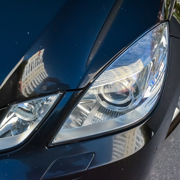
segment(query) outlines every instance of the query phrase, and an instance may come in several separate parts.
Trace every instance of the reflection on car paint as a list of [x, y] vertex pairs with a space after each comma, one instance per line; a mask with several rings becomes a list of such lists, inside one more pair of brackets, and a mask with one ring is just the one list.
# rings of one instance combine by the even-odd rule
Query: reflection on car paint
[[48, 75], [46, 71], [44, 65], [43, 60], [44, 48], [36, 53], [30, 58], [25, 66], [22, 76], [22, 80], [18, 83], [20, 83], [20, 90], [24, 96], [28, 97], [34, 90], [44, 79], [48, 77]]
[[121, 9], [122, 3], [123, 5], [123, 0], [116, 0], [115, 4], [114, 4], [112, 9], [111, 10], [111, 11], [104, 24], [103, 27], [100, 32], [92, 48], [87, 62], [87, 66], [89, 65], [91, 61], [94, 57], [98, 51], [106, 36], [110, 28], [118, 13]]
[[112, 157], [112, 161], [114, 160], [121, 159], [130, 155], [134, 153], [140, 149], [145, 145], [145, 139], [142, 133], [140, 128], [135, 128], [133, 129], [128, 131], [124, 133], [118, 134], [113, 137], [113, 144]]

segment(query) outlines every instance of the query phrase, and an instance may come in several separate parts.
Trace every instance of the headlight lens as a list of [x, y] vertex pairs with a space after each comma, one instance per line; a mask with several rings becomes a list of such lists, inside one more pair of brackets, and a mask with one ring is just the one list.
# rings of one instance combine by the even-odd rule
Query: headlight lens
[[70, 140], [104, 133], [108, 131], [112, 131], [120, 129], [133, 124], [138, 121], [142, 120], [152, 109], [156, 103], [161, 91], [167, 64], [168, 42], [168, 23], [163, 23], [152, 30], [142, 37], [112, 63], [94, 82], [70, 114], [53, 141], [54, 144]]
[[17, 104], [11, 106], [0, 123], [0, 150], [9, 148], [17, 145], [20, 143], [29, 136], [29, 135], [37, 126], [48, 112], [55, 102], [59, 96], [59, 94], [55, 94], [57, 95], [52, 95], [43, 97], [41, 98], [35, 99]]

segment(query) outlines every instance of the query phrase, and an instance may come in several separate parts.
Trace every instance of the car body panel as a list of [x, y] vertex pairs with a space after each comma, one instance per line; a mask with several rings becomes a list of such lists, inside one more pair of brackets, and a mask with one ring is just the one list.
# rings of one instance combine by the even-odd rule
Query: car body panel
[[[52, 112], [42, 124], [32, 135], [18, 146], [1, 152], [0, 157], [0, 179], [19, 179], [34, 180], [44, 178], [52, 164], [61, 158], [81, 156], [89, 153], [94, 155], [90, 164], [83, 164], [84, 171], [79, 171], [76, 173], [70, 173], [63, 176], [50, 172], [50, 179], [101, 179], [134, 179], [142, 180], [147, 179], [148, 173], [155, 157], [156, 152], [160, 144], [166, 136], [180, 93], [180, 85], [179, 81], [180, 71], [179, 51], [180, 41], [178, 38], [170, 37], [170, 46], [167, 73], [163, 90], [160, 100], [151, 114], [141, 122], [126, 129], [96, 137], [83, 140], [73, 141], [69, 143], [50, 147], [49, 145], [68, 115], [96, 76], [111, 60], [113, 56], [127, 48], [129, 44], [149, 29], [160, 22], [171, 18], [170, 12], [173, 1], [168, 6], [167, 11], [163, 10], [165, 1], [156, 0], [148, 1], [139, 0], [135, 1], [124, 0], [124, 1], [105, 1], [76, 1], [63, 1], [54, 8], [53, 12], [42, 25], [37, 28], [37, 32], [28, 40], [31, 31], [22, 37], [25, 46], [15, 50], [7, 56], [10, 67], [4, 62], [3, 71], [1, 79], [2, 82], [9, 72], [21, 58], [23, 56], [22, 60], [1, 86], [0, 93], [1, 98], [0, 107], [4, 107], [9, 104], [14, 103], [46, 94], [62, 91], [64, 95]], [[144, 142], [140, 148], [118, 156], [114, 156], [114, 151], [115, 140], [119, 137], [134, 130], [141, 129]], [[24, 94], [22, 81], [27, 82], [27, 77], [23, 73], [28, 74], [29, 65], [33, 60], [32, 56], [38, 59], [38, 68], [42, 69], [41, 74], [31, 74], [33, 77], [38, 76], [33, 82], [36, 87], [32, 91], [31, 87]], [[9, 40], [5, 43], [7, 33], [3, 32], [4, 38], [3, 43], [6, 45], [1, 53], [5, 57], [3, 52], [9, 52], [7, 47]], [[120, 154], [120, 150], [125, 146], [117, 146], [117, 154]], [[33, 21], [27, 23], [27, 27], [37, 23]], [[46, 6], [52, 8], [49, 1]], [[25, 19], [21, 19], [20, 23], [25, 23]], [[46, 18], [44, 9], [42, 17]], [[96, 13], [102, 14], [97, 18]], [[16, 45], [11, 45], [12, 50]], [[76, 32], [72, 36], [71, 32]], [[10, 34], [14, 38], [15, 34]], [[2, 114], [6, 109], [2, 109]], [[23, 31], [26, 29], [24, 24]], [[135, 140], [134, 135], [131, 139]], [[31, 45], [37, 39], [33, 46]], [[47, 72], [48, 78], [45, 77]], [[16, 37], [20, 37], [21, 33]], [[120, 144], [122, 140], [118, 140]], [[86, 22], [87, 17], [89, 21]]]
[[[98, 138], [94, 137], [92, 139], [76, 142], [76, 141], [66, 144], [52, 147], [48, 147], [48, 143], [53, 139], [54, 134], [58, 131], [59, 127], [68, 115], [72, 108], [83, 94], [83, 90], [67, 92], [60, 101], [51, 114], [33, 136], [30, 137], [26, 143], [15, 149], [4, 153], [0, 155], [0, 177], [5, 178], [7, 174], [9, 179], [13, 178], [22, 179], [40, 179], [52, 163], [54, 161], [60, 158], [75, 156], [88, 153], [94, 153], [95, 156], [89, 167], [89, 170], [62, 177], [59, 179], [73, 179], [81, 177], [81, 179], [97, 179], [101, 178], [112, 179], [112, 176], [123, 179], [146, 179], [148, 172], [155, 157], [155, 154], [160, 144], [165, 137], [169, 127], [180, 93], [180, 83], [174, 83], [174, 81], [178, 81], [180, 74], [179, 67], [180, 69], [180, 63], [179, 59], [180, 53], [178, 50], [180, 43], [179, 39], [171, 37], [170, 42], [172, 48], [169, 55], [168, 68], [165, 84], [161, 98], [155, 109], [149, 117], [140, 123], [128, 129], [103, 136]], [[123, 133], [128, 133], [133, 128], [137, 129], [142, 126], [141, 130], [144, 130], [144, 137], [146, 140], [144, 146], [139, 151], [135, 152], [130, 156], [117, 156], [114, 160], [113, 156], [114, 140]], [[56, 177], [56, 173], [54, 173], [54, 177]], [[52, 173], [51, 180], [53, 177]]]
[[[3, 47], [1, 50], [1, 58], [9, 61], [4, 61], [0, 71], [3, 72], [1, 76], [0, 96], [5, 98], [0, 103], [0, 107], [4, 107], [8, 104], [26, 100], [26, 99], [54, 92], [71, 90], [76, 89], [81, 89], [87, 86], [90, 81], [110, 62], [111, 58], [121, 51], [137, 38], [144, 33], [150, 28], [161, 21], [169, 18], [162, 14], [163, 3], [161, 0], [145, 1], [138, 0], [136, 1], [121, 0], [113, 1], [84, 1], [80, 0], [76, 1], [69, 1], [55, 2], [59, 8], [51, 5], [49, 1], [41, 8], [40, 2], [32, 15], [32, 19], [36, 15], [41, 14], [40, 19], [44, 16], [44, 20], [36, 20], [30, 21], [31, 14], [20, 18], [19, 16], [25, 12], [20, 9], [26, 9], [29, 4], [33, 7], [33, 2], [25, 4], [21, 3], [21, 8], [17, 9], [9, 8], [6, 3], [5, 8], [12, 10], [6, 21], [2, 21], [4, 28], [0, 34], [3, 38]], [[33, 55], [38, 57], [41, 54], [43, 58], [43, 71], [44, 77], [40, 77], [32, 82], [33, 78], [29, 77], [26, 82], [22, 83], [22, 76], [26, 73], [27, 67], [31, 65]], [[18, 66], [6, 77], [10, 70], [19, 62]], [[49, 15], [44, 15], [49, 4], [50, 10]], [[18, 30], [22, 23], [22, 28], [20, 32]], [[40, 76], [33, 71], [34, 76]], [[13, 26], [10, 28], [12, 21], [14, 22]], [[10, 18], [14, 15], [18, 17]], [[37, 25], [37, 32], [34, 32], [36, 28]], [[24, 94], [23, 91], [29, 91]], [[19, 11], [19, 13], [13, 13]], [[41, 21], [39, 25], [37, 23]]]

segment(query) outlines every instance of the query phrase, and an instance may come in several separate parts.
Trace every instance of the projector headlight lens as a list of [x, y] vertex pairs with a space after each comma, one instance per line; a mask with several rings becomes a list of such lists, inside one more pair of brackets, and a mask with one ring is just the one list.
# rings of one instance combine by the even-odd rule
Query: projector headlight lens
[[118, 130], [133, 124], [141, 120], [153, 109], [159, 97], [161, 92], [167, 65], [168, 43], [168, 23], [163, 23], [158, 26], [149, 32], [132, 45], [131, 47], [118, 57], [116, 59], [94, 82], [70, 114], [54, 139], [52, 143], [54, 144], [80, 138], [104, 133], [110, 131]]

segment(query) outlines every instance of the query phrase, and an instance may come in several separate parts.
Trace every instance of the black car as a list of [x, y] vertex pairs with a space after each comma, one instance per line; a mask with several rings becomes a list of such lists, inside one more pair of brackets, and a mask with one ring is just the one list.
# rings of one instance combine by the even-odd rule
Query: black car
[[40, 180], [54, 179], [83, 180], [146, 180], [156, 157], [156, 152], [161, 143], [175, 128], [179, 123], [180, 117], [177, 105], [180, 93], [180, 0], [153, 0], [149, 1], [139, 0], [60, 0], [53, 0], [37, 1], [33, 0], [19, 1], [9, 0], [1, 1], [0, 12], [0, 53], [1, 57], [0, 76], [0, 180]]

